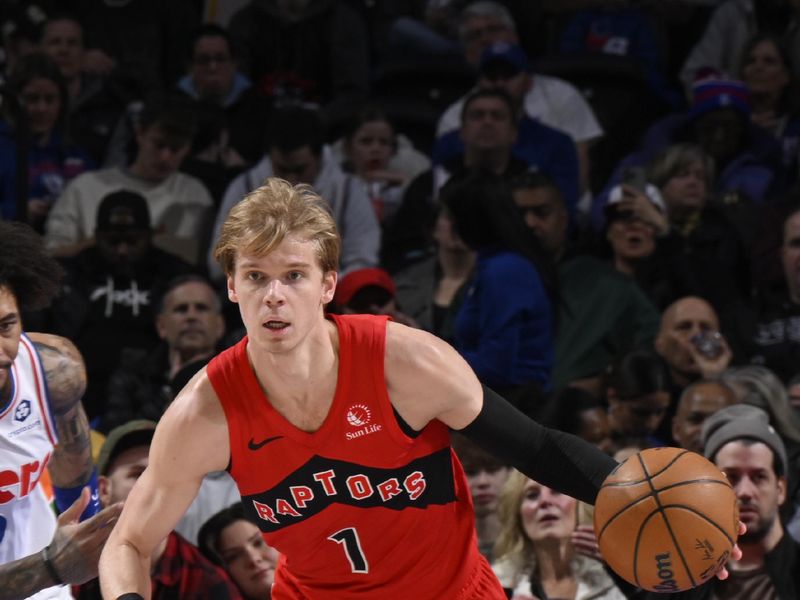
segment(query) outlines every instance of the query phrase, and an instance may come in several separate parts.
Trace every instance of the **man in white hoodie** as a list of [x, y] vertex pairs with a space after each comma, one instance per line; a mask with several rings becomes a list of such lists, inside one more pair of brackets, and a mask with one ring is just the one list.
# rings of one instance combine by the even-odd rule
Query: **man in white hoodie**
[[[344, 274], [355, 269], [377, 265], [380, 245], [380, 227], [364, 186], [358, 179], [343, 172], [332, 155], [329, 147], [324, 144], [324, 129], [318, 113], [309, 109], [293, 107], [278, 110], [274, 114], [269, 127], [266, 154], [256, 165], [236, 178], [227, 188], [215, 222], [211, 246], [213, 250], [221, 228], [231, 208], [269, 177], [279, 177], [293, 184], [304, 183], [312, 186], [329, 204], [342, 239], [340, 273]], [[218, 280], [223, 275], [210, 251], [208, 258], [208, 266], [211, 277]]]

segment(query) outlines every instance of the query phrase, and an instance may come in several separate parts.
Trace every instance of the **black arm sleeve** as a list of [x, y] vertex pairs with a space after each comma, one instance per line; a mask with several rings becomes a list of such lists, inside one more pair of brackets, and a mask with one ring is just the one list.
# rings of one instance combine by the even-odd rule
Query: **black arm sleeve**
[[578, 437], [542, 426], [519, 411], [495, 392], [484, 386], [483, 406], [478, 417], [460, 432], [486, 450], [519, 470], [529, 477], [546, 486], [593, 505], [599, 489], [606, 477], [617, 465], [616, 461], [592, 445]]

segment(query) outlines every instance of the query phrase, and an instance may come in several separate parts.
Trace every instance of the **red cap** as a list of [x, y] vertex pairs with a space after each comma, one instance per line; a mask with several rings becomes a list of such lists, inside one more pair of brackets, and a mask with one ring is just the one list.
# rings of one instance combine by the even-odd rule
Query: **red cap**
[[358, 291], [367, 286], [376, 286], [388, 291], [393, 297], [396, 293], [396, 286], [390, 275], [385, 270], [378, 268], [363, 268], [351, 272], [347, 274], [338, 281], [334, 297], [334, 301], [337, 305], [342, 306], [348, 304], [352, 298]]

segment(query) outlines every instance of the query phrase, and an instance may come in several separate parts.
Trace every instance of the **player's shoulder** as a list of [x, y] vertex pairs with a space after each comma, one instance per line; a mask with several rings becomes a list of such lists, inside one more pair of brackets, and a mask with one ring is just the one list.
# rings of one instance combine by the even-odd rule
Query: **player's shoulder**
[[445, 341], [424, 330], [389, 321], [386, 330], [386, 363], [391, 364], [423, 364], [427, 365], [442, 359], [442, 355], [453, 350]]
[[82, 362], [82, 358], [79, 351], [72, 341], [65, 337], [53, 334], [37, 332], [27, 332], [26, 335], [39, 352], [43, 361], [47, 360], [51, 360], [56, 357], [68, 358], [73, 360]]

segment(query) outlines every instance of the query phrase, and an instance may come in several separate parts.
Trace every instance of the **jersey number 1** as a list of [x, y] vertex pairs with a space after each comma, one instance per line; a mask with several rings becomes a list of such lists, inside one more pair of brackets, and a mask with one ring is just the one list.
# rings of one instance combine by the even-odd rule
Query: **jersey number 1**
[[345, 528], [330, 535], [328, 539], [342, 545], [347, 558], [351, 566], [352, 573], [360, 573], [365, 574], [369, 572], [369, 566], [365, 556], [361, 547], [361, 543], [356, 530], [353, 528]]

